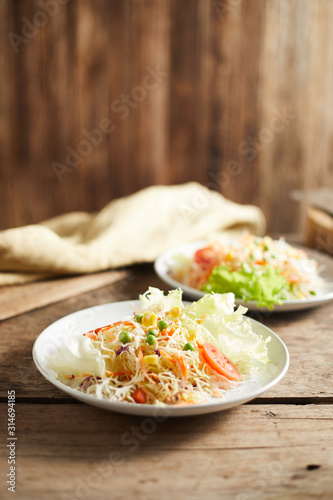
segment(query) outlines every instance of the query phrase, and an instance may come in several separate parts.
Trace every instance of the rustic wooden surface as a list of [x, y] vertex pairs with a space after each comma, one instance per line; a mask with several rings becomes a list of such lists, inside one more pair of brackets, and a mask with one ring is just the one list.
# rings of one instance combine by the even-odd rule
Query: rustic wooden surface
[[[291, 190], [332, 184], [333, 108], [333, 2], [329, 0], [110, 0], [73, 0], [59, 4], [57, 13], [49, 16], [46, 26], [29, 28], [35, 31], [14, 49], [7, 35], [23, 36], [27, 23], [43, 24], [41, 0], [1, 0], [0, 5], [0, 229], [36, 222], [54, 215], [73, 210], [93, 211], [101, 209], [110, 199], [131, 193], [145, 186], [157, 183], [179, 183], [194, 179], [220, 191], [235, 201], [257, 204], [265, 210], [270, 231], [295, 231], [300, 229], [302, 210], [289, 196]], [[110, 118], [116, 127], [89, 154], [81, 156], [80, 163], [59, 182], [51, 166], [54, 161], [65, 164], [67, 146], [76, 150], [78, 143], [85, 138], [83, 131], [95, 130], [104, 118]], [[144, 100], [131, 103], [127, 117], [110, 106], [124, 94], [129, 94], [142, 85], [149, 65], [153, 69], [158, 65], [166, 74]]]
[[0, 321], [23, 313], [34, 309], [43, 307], [50, 304], [64, 300], [70, 297], [78, 295], [128, 278], [128, 273], [117, 270], [111, 271], [66, 278], [62, 277], [44, 281], [22, 285], [8, 286], [0, 287]]
[[34, 340], [46, 326], [65, 315], [88, 306], [121, 300], [134, 299], [150, 285], [166, 288], [153, 272], [152, 265], [130, 267], [123, 280], [93, 291], [2, 321], [0, 325], [1, 377], [0, 386], [1, 436], [0, 450], [2, 498], [12, 498], [5, 485], [7, 468], [6, 428], [7, 390], [16, 389], [17, 465], [17, 491], [14, 497], [20, 500], [51, 499], [96, 499], [114, 498], [120, 500], [131, 498], [146, 500], [180, 498], [184, 499], [221, 498], [236, 500], [275, 499], [331, 499], [333, 495], [332, 410], [333, 403], [331, 354], [333, 350], [332, 326], [333, 305], [297, 313], [256, 316], [285, 340], [291, 356], [290, 368], [284, 379], [274, 388], [248, 404], [224, 412], [191, 418], [169, 419], [152, 427], [146, 419], [107, 412], [78, 402], [56, 389], [41, 376], [33, 364], [31, 353]]

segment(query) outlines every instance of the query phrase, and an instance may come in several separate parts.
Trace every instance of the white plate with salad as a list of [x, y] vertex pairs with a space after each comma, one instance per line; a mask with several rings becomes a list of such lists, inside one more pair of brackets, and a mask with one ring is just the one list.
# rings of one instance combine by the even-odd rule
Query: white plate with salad
[[278, 383], [286, 373], [289, 363], [288, 351], [281, 339], [267, 327], [245, 316], [246, 308], [240, 307], [234, 312], [234, 294], [207, 294], [195, 303], [182, 303], [182, 290], [173, 290], [165, 296], [159, 289], [150, 287], [148, 291], [140, 296], [140, 301], [127, 301], [100, 305], [73, 313], [53, 323], [41, 333], [34, 344], [33, 359], [39, 371], [55, 386], [73, 397], [89, 404], [113, 411], [130, 414], [157, 417], [172, 417], [205, 414], [230, 408], [255, 398]]
[[323, 305], [333, 299], [333, 259], [317, 251], [289, 245], [284, 239], [274, 240], [267, 236], [262, 238], [245, 233], [237, 238], [223, 237], [209, 241], [202, 241], [186, 244], [166, 251], [155, 261], [155, 270], [159, 277], [172, 288], [181, 287], [190, 298], [197, 299], [210, 292], [222, 293], [234, 292], [236, 305], [244, 305], [251, 310], [295, 311]]

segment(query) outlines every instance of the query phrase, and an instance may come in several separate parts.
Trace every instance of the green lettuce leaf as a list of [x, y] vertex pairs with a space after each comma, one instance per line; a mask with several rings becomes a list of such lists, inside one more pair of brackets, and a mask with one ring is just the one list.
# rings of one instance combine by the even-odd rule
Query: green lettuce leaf
[[275, 304], [281, 304], [285, 298], [284, 290], [289, 290], [289, 284], [285, 278], [276, 270], [271, 266], [267, 265], [261, 269], [255, 268], [244, 264], [242, 270], [236, 271], [231, 271], [225, 266], [221, 265], [214, 268], [210, 276], [207, 284], [203, 286], [201, 290], [205, 292], [211, 292], [222, 293], [231, 292], [235, 294], [235, 297], [245, 301], [249, 300], [253, 300], [257, 302], [259, 306], [267, 307], [272, 310]]

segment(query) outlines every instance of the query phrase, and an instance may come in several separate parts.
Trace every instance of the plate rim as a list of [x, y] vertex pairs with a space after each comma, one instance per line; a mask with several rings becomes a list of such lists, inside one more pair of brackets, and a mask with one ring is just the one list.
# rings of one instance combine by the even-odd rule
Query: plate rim
[[[134, 405], [128, 402], [117, 402], [106, 399], [100, 399], [95, 396], [82, 393], [65, 385], [61, 382], [50, 376], [46, 367], [40, 359], [38, 348], [48, 330], [55, 328], [58, 324], [67, 320], [69, 321], [78, 314], [98, 308], [116, 307], [120, 304], [131, 307], [139, 305], [141, 301], [135, 300], [126, 300], [97, 305], [79, 310], [60, 318], [46, 327], [38, 336], [34, 343], [32, 351], [33, 360], [36, 367], [46, 380], [54, 386], [76, 399], [91, 405], [99, 407], [109, 411], [126, 414], [149, 417], [152, 416], [156, 418], [165, 417], [170, 417], [193, 416], [226, 410], [235, 407], [254, 399], [264, 392], [270, 389], [282, 380], [288, 370], [290, 362], [290, 356], [287, 347], [281, 338], [272, 330], [262, 323], [251, 318], [248, 318], [252, 325], [259, 325], [265, 332], [267, 336], [273, 336], [282, 349], [283, 353], [281, 359], [285, 359], [284, 363], [278, 374], [274, 378], [268, 382], [247, 394], [235, 398], [230, 401], [226, 401], [222, 398], [212, 401], [190, 406], [169, 406], [161, 407], [149, 405]], [[183, 301], [185, 305], [187, 301]]]
[[[165, 268], [170, 269], [164, 261], [177, 253], [181, 253], [182, 249], [192, 249], [200, 248], [201, 245], [207, 244], [207, 240], [198, 240], [196, 241], [172, 247], [162, 253], [154, 262], [154, 270], [160, 279], [173, 288], [181, 288], [187, 295], [192, 297], [196, 300], [200, 299], [205, 293], [179, 282], [172, 277], [163, 269]], [[300, 301], [296, 299], [284, 301], [283, 304], [276, 304], [272, 310], [270, 310], [266, 307], [260, 306], [258, 308], [256, 301], [245, 301], [236, 298], [234, 303], [238, 306], [241, 305], [252, 311], [273, 313], [280, 312], [285, 312], [298, 311], [304, 309], [308, 309], [321, 306], [333, 300], [333, 289], [332, 291], [320, 296], [316, 296]], [[316, 250], [300, 245], [293, 245], [294, 247], [302, 249], [310, 253]], [[322, 258], [330, 258], [328, 255], [324, 254]]]

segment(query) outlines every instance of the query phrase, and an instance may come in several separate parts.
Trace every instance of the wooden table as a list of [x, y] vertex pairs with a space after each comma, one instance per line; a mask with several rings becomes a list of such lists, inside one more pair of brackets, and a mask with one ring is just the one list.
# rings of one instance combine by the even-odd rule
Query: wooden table
[[280, 384], [250, 403], [225, 411], [200, 417], [171, 419], [153, 424], [142, 418], [112, 413], [82, 404], [60, 392], [43, 378], [34, 366], [31, 353], [34, 341], [46, 326], [65, 315], [88, 306], [121, 300], [134, 299], [150, 285], [167, 288], [154, 274], [152, 266], [146, 265], [128, 269], [123, 280], [93, 291], [2, 321], [0, 338], [1, 346], [1, 498], [13, 498], [7, 490], [6, 475], [9, 471], [7, 439], [7, 390], [16, 390], [16, 498], [25, 500], [36, 499], [138, 499], [142, 500], [187, 499], [234, 499], [238, 500], [265, 499], [333, 499], [332, 402], [333, 305], [303, 312], [263, 316], [259, 318], [285, 341], [291, 356], [290, 370]]

